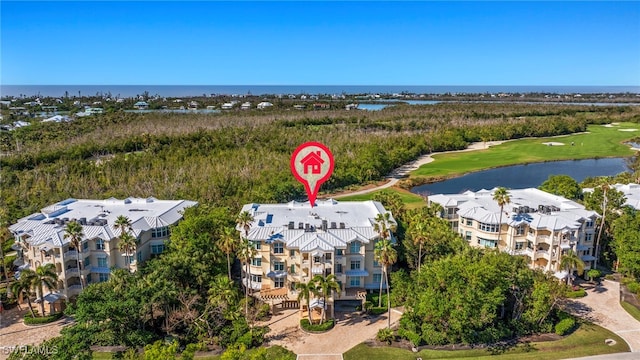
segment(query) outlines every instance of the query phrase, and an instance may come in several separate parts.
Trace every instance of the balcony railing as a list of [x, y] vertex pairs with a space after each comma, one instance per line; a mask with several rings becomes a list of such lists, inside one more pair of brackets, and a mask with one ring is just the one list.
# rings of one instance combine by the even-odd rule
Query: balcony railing
[[551, 244], [551, 237], [548, 235], [538, 235], [537, 238], [538, 242], [544, 242], [550, 244]]
[[540, 258], [544, 258], [548, 260], [550, 259], [550, 255], [548, 250], [537, 250], [535, 254], [536, 259]]
[[65, 271], [66, 275], [69, 276], [77, 276], [79, 273], [79, 271], [77, 267], [75, 268], [67, 268]]
[[77, 258], [78, 254], [78, 252], [74, 250], [70, 250], [66, 252], [62, 255], [66, 258], [66, 257], [70, 257]]
[[71, 285], [67, 287], [67, 291], [70, 293], [77, 293], [81, 291], [82, 290], [82, 286], [80, 285]]

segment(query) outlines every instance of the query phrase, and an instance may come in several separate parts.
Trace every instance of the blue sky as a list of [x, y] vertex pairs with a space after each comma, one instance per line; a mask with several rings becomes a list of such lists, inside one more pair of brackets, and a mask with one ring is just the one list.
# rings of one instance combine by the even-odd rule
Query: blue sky
[[216, 1], [176, 2], [163, 1], [59, 2], [2, 1], [0, 5], [1, 83], [19, 85], [74, 84], [129, 85], [512, 85], [640, 85], [640, 2], [520, 2], [405, 2], [401, 1], [385, 2], [319, 2], [220, 2]]

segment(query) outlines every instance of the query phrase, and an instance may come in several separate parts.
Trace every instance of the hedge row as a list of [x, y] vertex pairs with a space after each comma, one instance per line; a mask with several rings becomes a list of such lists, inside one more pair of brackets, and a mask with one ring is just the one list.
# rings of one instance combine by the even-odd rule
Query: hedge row
[[308, 319], [300, 319], [300, 324], [303, 330], [314, 332], [322, 332], [327, 331], [333, 328], [334, 326], [334, 319], [330, 319], [325, 322], [321, 324], [310, 324]]
[[33, 317], [32, 318], [31, 313], [27, 313], [24, 317], [24, 323], [27, 325], [34, 325], [45, 324], [53, 322], [59, 320], [64, 314], [61, 312], [53, 314], [52, 314], [48, 316], [38, 317]]

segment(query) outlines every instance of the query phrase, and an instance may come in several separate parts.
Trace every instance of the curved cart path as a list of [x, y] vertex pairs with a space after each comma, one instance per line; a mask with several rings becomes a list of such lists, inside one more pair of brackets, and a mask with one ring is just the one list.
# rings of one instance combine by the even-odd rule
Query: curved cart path
[[374, 187], [356, 191], [337, 194], [333, 196], [336, 199], [341, 197], [366, 194], [394, 186], [399, 182], [399, 180], [408, 175], [413, 171], [418, 169], [421, 166], [429, 163], [434, 160], [432, 156], [438, 154], [463, 152], [487, 149], [492, 146], [498, 145], [503, 143], [506, 141], [489, 141], [487, 142], [478, 142], [472, 143], [466, 148], [467, 149], [432, 153], [420, 156], [419, 158], [396, 169], [386, 177], [389, 180], [384, 184]]

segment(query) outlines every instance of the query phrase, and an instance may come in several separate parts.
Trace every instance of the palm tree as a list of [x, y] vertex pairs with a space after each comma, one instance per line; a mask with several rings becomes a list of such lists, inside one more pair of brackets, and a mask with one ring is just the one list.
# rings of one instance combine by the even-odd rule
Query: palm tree
[[237, 241], [235, 237], [234, 229], [228, 227], [224, 228], [222, 236], [218, 241], [218, 246], [222, 252], [226, 254], [227, 259], [228, 271], [228, 276], [229, 280], [232, 280], [231, 273], [231, 267], [230, 256], [236, 249], [237, 245]]
[[316, 291], [322, 298], [323, 302], [323, 306], [321, 319], [321, 323], [325, 320], [326, 312], [326, 300], [327, 296], [332, 296], [333, 291], [340, 291], [341, 289], [339, 284], [336, 279], [335, 275], [331, 274], [326, 277], [326, 278], [319, 274], [312, 279], [315, 286]]
[[120, 230], [120, 235], [127, 233], [132, 230], [132, 225], [131, 220], [127, 217], [123, 215], [119, 215], [121, 216], [118, 216], [115, 222], [114, 221], [115, 228]]
[[245, 311], [245, 315], [248, 319], [248, 293], [251, 286], [251, 275], [249, 271], [249, 264], [256, 255], [257, 251], [252, 243], [245, 238], [243, 238], [237, 254], [238, 258], [245, 264]]
[[307, 308], [308, 318], [310, 325], [312, 322], [310, 304], [311, 297], [316, 295], [316, 287], [315, 282], [311, 281], [307, 283], [296, 283], [296, 289], [299, 292], [298, 297], [298, 301], [306, 300]]
[[71, 243], [76, 250], [77, 254], [76, 256], [77, 268], [79, 272], [80, 276], [80, 281], [81, 289], [84, 290], [84, 283], [80, 266], [80, 244], [84, 236], [83, 231], [83, 227], [76, 221], [72, 221], [66, 224], [64, 238], [67, 239], [68, 237]]
[[231, 320], [239, 316], [236, 306], [238, 302], [237, 295], [237, 291], [235, 285], [232, 280], [222, 275], [218, 275], [211, 284], [208, 293], [208, 300], [209, 304], [216, 306], [222, 309], [225, 317]]
[[391, 212], [385, 212], [384, 214], [380, 213], [376, 216], [374, 226], [374, 231], [379, 233], [381, 239], [386, 239], [390, 237], [392, 231], [395, 231], [395, 224], [391, 220]]
[[30, 297], [32, 293], [32, 284], [33, 274], [35, 274], [32, 270], [26, 269], [21, 271], [19, 279], [11, 284], [11, 290], [13, 295], [16, 300], [22, 295], [23, 300], [26, 298], [32, 317], [35, 317], [32, 306], [31, 302]]
[[132, 256], [132, 251], [135, 251], [136, 245], [136, 238], [128, 233], [125, 232], [120, 235], [120, 241], [118, 247], [120, 252], [125, 252], [127, 260], [127, 264], [130, 272], [131, 272]]
[[603, 191], [602, 213], [602, 217], [600, 223], [600, 227], [598, 231], [597, 240], [596, 238], [595, 255], [594, 264], [593, 268], [597, 270], [597, 266], [599, 255], [599, 245], [604, 227], [605, 227], [606, 216], [607, 210], [607, 192], [609, 188], [609, 183], [605, 180], [601, 185], [602, 193]]
[[498, 228], [498, 242], [500, 242], [501, 233], [502, 225], [502, 218], [504, 206], [510, 203], [510, 197], [507, 189], [503, 187], [498, 187], [494, 192], [493, 196], [493, 200], [497, 202], [500, 207], [500, 212]]
[[569, 286], [571, 282], [571, 278], [574, 268], [578, 271], [578, 275], [582, 275], [584, 271], [584, 267], [585, 265], [583, 261], [573, 250], [569, 250], [567, 254], [563, 255], [560, 262], [560, 266], [568, 271], [567, 279], [567, 283]]
[[[390, 289], [388, 278], [388, 267], [394, 264], [398, 260], [397, 251], [393, 247], [392, 242], [388, 239], [383, 239], [376, 244], [374, 252], [374, 257], [382, 266], [385, 281], [387, 289], [387, 296], [388, 318], [388, 327], [389, 329], [391, 324], [390, 320], [391, 318], [390, 299]], [[381, 294], [380, 292], [379, 301], [379, 308], [381, 305]]]
[[[244, 237], [248, 237], [249, 230], [254, 220], [253, 216], [247, 211], [243, 211], [237, 216], [236, 220], [236, 224], [237, 224], [239, 228], [244, 229], [245, 232]], [[242, 234], [241, 237], [242, 239]]]
[[422, 249], [428, 240], [428, 225], [426, 221], [418, 220], [409, 230], [412, 239], [414, 244], [419, 246], [418, 265], [418, 273], [420, 272], [422, 256]]
[[38, 296], [39, 293], [40, 300], [40, 304], [41, 314], [43, 317], [45, 312], [44, 303], [44, 291], [43, 286], [47, 287], [49, 291], [57, 288], [57, 284], [58, 278], [56, 271], [55, 265], [51, 263], [48, 263], [44, 265], [37, 267], [35, 271], [28, 276], [31, 280], [32, 285], [36, 290]]

